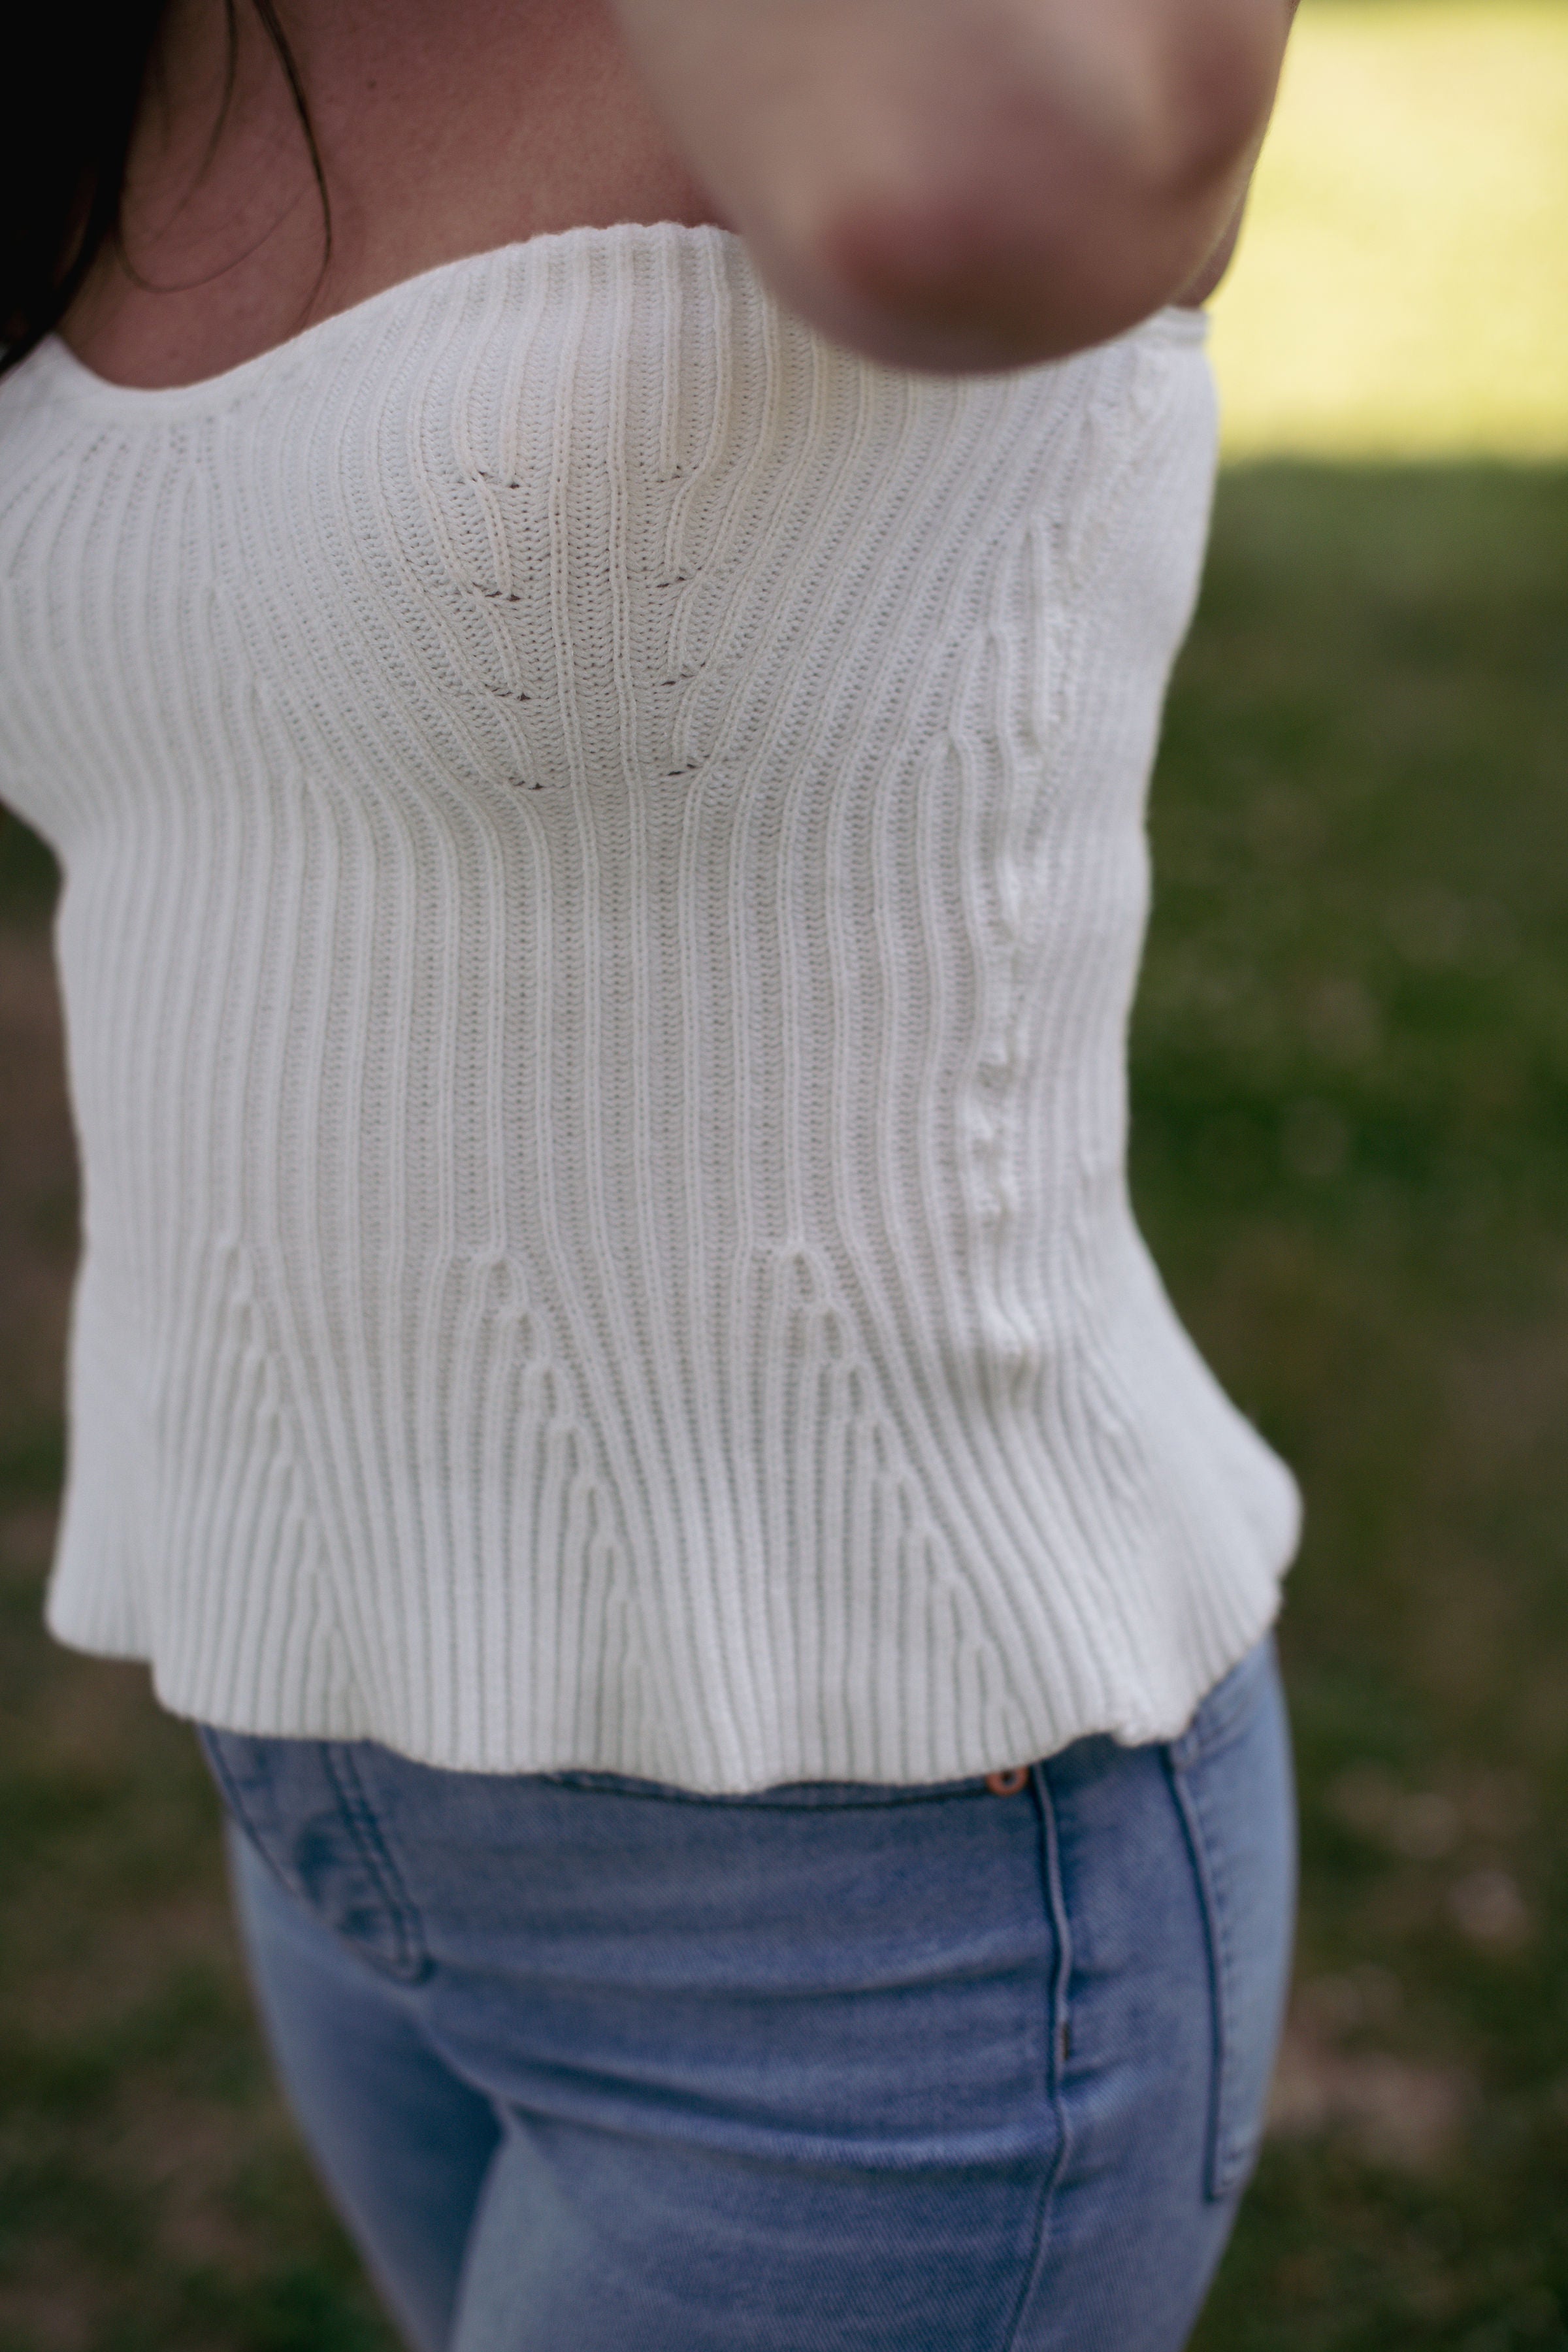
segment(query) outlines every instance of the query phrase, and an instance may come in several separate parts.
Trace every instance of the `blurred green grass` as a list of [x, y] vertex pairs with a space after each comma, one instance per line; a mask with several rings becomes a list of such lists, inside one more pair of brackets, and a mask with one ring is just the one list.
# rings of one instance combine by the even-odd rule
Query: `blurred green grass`
[[1309, 1517], [1282, 1629], [1301, 1774], [1304, 1860], [1300, 1999], [1274, 2140], [1199, 2340], [1204, 2352], [1381, 2352], [1408, 2346], [1483, 2352], [1568, 2344], [1568, 468], [1267, 465], [1225, 478], [1203, 607], [1174, 689], [1153, 811], [1157, 906], [1134, 1043], [1134, 1182], [1144, 1223], [1181, 1307], [1231, 1388], [1300, 1469]]

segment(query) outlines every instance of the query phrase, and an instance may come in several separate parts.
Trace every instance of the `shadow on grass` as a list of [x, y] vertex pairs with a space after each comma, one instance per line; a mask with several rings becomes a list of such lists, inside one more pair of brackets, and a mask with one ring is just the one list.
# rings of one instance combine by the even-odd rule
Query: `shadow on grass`
[[[1310, 1519], [1282, 1628], [1301, 1770], [1304, 1862], [1300, 1983], [1271, 2142], [1197, 2341], [1201, 2352], [1568, 2352], [1568, 471], [1265, 466], [1225, 477], [1203, 605], [1174, 686], [1152, 811], [1157, 906], [1133, 1039], [1133, 1175], [1140, 1213], [1177, 1301], [1224, 1380], [1300, 1471]], [[68, 1265], [68, 1164], [44, 941], [52, 869], [28, 835], [0, 829], [0, 2352], [199, 2347], [202, 2352], [385, 2352], [389, 2345], [268, 2092], [224, 1918], [213, 1803], [186, 1734], [153, 1710], [140, 1674], [51, 1651], [37, 1627], [58, 1454], [59, 1302]]]

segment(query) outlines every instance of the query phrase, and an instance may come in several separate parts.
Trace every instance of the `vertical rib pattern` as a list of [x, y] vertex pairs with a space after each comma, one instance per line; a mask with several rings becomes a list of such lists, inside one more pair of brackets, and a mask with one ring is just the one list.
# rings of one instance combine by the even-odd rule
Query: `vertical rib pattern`
[[887, 372], [833, 348], [778, 308], [723, 232], [630, 226], [538, 239], [399, 286], [212, 383], [162, 394], [109, 387], [48, 343], [0, 392], [0, 783], [65, 864], [58, 937], [86, 1185], [68, 1507], [49, 1608], [56, 1632], [86, 1648], [147, 1656], [174, 1709], [255, 1733], [362, 1736], [453, 1768], [607, 1768], [715, 1791], [808, 1778], [945, 1779], [1046, 1753], [1086, 1731], [1167, 1736], [1269, 1621], [1297, 1517], [1289, 1477], [1220, 1393], [1176, 1323], [1134, 1229], [1125, 1189], [1125, 1032], [1147, 899], [1142, 806], [1164, 681], [1194, 600], [1212, 478], [1212, 397], [1198, 322], [1169, 313], [1096, 352], [1009, 377], [942, 382]]

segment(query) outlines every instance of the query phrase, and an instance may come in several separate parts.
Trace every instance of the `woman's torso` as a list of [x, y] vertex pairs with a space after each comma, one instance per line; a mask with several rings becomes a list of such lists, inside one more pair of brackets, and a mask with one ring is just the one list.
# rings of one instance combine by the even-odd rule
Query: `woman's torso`
[[[1163, 1737], [1263, 1630], [1295, 1528], [1290, 1482], [1197, 1362], [1139, 1244], [1124, 1189], [1124, 1031], [1144, 911], [1143, 794], [1164, 678], [1195, 591], [1213, 460], [1213, 412], [1199, 323], [1173, 313], [1069, 362], [966, 383], [905, 376], [837, 351], [783, 311], [722, 230], [448, 217], [440, 236], [473, 254], [410, 279], [420, 248], [358, 246], [346, 198], [341, 265], [301, 337], [300, 280], [240, 280], [157, 345], [158, 294], [77, 323], [0, 385], [0, 768], [6, 795], [59, 849], [68, 877], [59, 933], [88, 1201], [73, 1360], [72, 1479], [52, 1622], [82, 1646], [150, 1657], [170, 1704], [234, 1729], [374, 1738], [429, 1760], [506, 1770], [576, 1763], [712, 1789], [814, 1778], [939, 1779], [1017, 1761], [1093, 1729]], [[317, 268], [308, 179], [296, 168], [298, 262]]]
[[0, 387], [0, 767], [7, 796], [58, 849], [67, 877], [58, 932], [86, 1181], [86, 1255], [76, 1315], [71, 1486], [52, 1622], [83, 1645], [152, 1656], [170, 1703], [230, 1728], [374, 1737], [429, 1760], [509, 1769], [579, 1763], [707, 1788], [815, 1778], [928, 1779], [995, 1768], [1093, 1729], [1165, 1735], [1267, 1624], [1295, 1522], [1289, 1480], [1203, 1372], [1141, 1250], [1126, 1198], [1124, 1034], [1146, 902], [1142, 805], [1165, 675], [1196, 588], [1214, 451], [1201, 322], [1173, 313], [1070, 362], [972, 382], [901, 375], [837, 350], [782, 310], [722, 230], [625, 226], [531, 239], [401, 284], [221, 376], [173, 391], [117, 387], [48, 343]]

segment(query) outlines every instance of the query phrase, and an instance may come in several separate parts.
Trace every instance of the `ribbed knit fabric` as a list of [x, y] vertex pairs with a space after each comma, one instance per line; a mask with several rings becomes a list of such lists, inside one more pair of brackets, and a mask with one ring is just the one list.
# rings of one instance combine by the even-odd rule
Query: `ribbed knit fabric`
[[434, 270], [209, 383], [162, 393], [108, 386], [50, 341], [0, 388], [0, 790], [57, 846], [68, 876], [58, 930], [86, 1187], [86, 1248], [74, 1319], [69, 1494], [48, 1611], [57, 1634], [90, 1651], [148, 1657], [170, 1707], [241, 1731], [373, 1738], [453, 1768], [615, 1769], [712, 1791], [809, 1778], [934, 1780], [1016, 1763], [1099, 1728], [1132, 1741], [1170, 1735], [1271, 1619], [1298, 1514], [1289, 1476], [1222, 1395], [1178, 1325], [1133, 1225], [1125, 1184], [1125, 1032], [1147, 899], [1142, 803], [1166, 674], [1194, 599], [1212, 483], [1214, 407], [1199, 320], [1173, 312], [1070, 362], [988, 380], [920, 379], [846, 355], [778, 308], [725, 232], [626, 226], [543, 238]]

